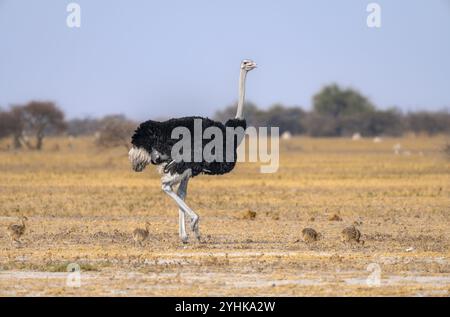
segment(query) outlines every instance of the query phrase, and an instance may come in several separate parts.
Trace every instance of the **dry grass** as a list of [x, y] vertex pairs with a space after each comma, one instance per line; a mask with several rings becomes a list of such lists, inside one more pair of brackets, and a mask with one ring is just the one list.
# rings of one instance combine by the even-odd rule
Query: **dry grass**
[[[132, 173], [123, 148], [111, 150], [97, 150], [90, 139], [49, 139], [43, 152], [14, 152], [0, 151], [0, 295], [320, 295], [429, 295], [448, 296], [450, 285], [450, 164], [443, 154], [444, 138], [409, 138], [387, 139], [375, 144], [370, 140], [319, 139], [297, 138], [281, 142], [280, 168], [277, 174], [260, 174], [257, 163], [241, 163], [231, 174], [219, 177], [199, 176], [190, 182], [187, 201], [201, 216], [200, 227], [205, 243], [180, 244], [177, 233], [178, 214], [175, 204], [161, 192], [157, 173], [152, 169], [142, 173]], [[19, 215], [26, 215], [29, 220], [21, 249], [10, 244], [5, 228]], [[346, 245], [339, 240], [342, 229], [357, 222], [365, 244]], [[81, 266], [82, 287], [77, 288], [66, 287], [66, 265], [74, 262]], [[146, 221], [151, 223], [149, 239], [140, 247], [133, 247], [132, 230]], [[378, 263], [381, 268], [381, 285], [375, 288], [366, 284], [369, 263]], [[324, 236], [312, 244], [301, 243], [301, 229], [312, 226]], [[412, 155], [393, 155], [392, 146], [400, 142]], [[329, 221], [337, 214], [343, 221]]]

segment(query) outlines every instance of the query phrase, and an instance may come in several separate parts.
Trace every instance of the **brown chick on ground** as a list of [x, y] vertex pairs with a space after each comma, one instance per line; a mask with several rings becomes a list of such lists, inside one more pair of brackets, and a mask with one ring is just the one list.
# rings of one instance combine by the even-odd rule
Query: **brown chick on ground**
[[26, 221], [29, 219], [23, 215], [20, 219], [21, 224], [12, 224], [8, 226], [7, 230], [12, 242], [17, 242], [15, 243], [21, 244], [20, 239], [23, 236], [25, 232], [26, 226]]
[[145, 224], [145, 229], [140, 228], [136, 228], [133, 232], [133, 239], [135, 243], [136, 244], [140, 244], [138, 245], [142, 246], [142, 242], [146, 240], [147, 239], [149, 235], [149, 230], [150, 224], [151, 223], [147, 222]]
[[353, 225], [345, 228], [344, 228], [341, 234], [342, 242], [355, 242], [359, 243], [360, 242], [361, 234], [359, 230]]
[[304, 242], [308, 243], [313, 242], [318, 240], [319, 236], [319, 234], [314, 229], [310, 228], [304, 228], [302, 231], [302, 237]]

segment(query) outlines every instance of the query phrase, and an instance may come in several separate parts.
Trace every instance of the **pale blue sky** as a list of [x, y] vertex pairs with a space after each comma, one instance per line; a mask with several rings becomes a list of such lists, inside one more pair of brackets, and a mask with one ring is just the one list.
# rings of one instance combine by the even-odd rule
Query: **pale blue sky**
[[82, 28], [70, 30], [66, 25], [66, 5], [72, 1], [54, 0], [27, 1], [23, 0], [0, 0], [0, 107], [35, 99], [48, 99], [56, 101], [70, 117], [97, 116], [109, 113], [123, 113], [135, 119], [189, 115], [209, 115], [237, 99], [237, 83], [240, 59], [253, 58], [260, 66], [248, 76], [248, 98], [264, 108], [276, 102], [310, 108], [312, 95], [326, 83], [335, 82], [359, 89], [381, 108], [396, 105], [406, 110], [439, 109], [450, 106], [450, 0], [393, 0], [377, 1], [382, 7], [382, 29], [369, 29], [366, 25], [366, 5], [372, 1], [352, 0], [302, 0], [247, 0], [199, 1], [78, 0], [82, 10]]

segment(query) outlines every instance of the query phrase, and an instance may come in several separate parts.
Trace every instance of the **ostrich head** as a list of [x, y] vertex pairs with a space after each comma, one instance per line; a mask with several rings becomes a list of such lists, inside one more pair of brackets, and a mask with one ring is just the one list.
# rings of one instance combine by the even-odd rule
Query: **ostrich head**
[[135, 172], [139, 172], [143, 171], [146, 166], [151, 162], [151, 155], [147, 150], [142, 147], [139, 147], [133, 146], [130, 150], [128, 154], [129, 155], [129, 159], [132, 165], [132, 167]]
[[257, 65], [254, 61], [245, 59], [241, 63], [241, 69], [242, 69], [248, 72], [249, 71], [250, 71], [257, 67]]
[[169, 158], [168, 156], [160, 152], [153, 148], [150, 153], [143, 147], [139, 147], [133, 146], [129, 152], [129, 159], [132, 164], [133, 171], [139, 172], [143, 171], [148, 164], [151, 163], [155, 165], [158, 165], [167, 161]]
[[129, 152], [129, 159], [132, 165], [133, 170], [137, 172], [143, 171], [147, 165], [151, 163], [157, 165], [162, 163], [168, 160], [170, 158], [167, 155], [162, 153], [155, 148], [157, 141], [157, 136], [158, 132], [155, 129], [157, 122], [149, 120], [149, 121], [142, 123], [137, 129], [132, 137], [132, 147]]

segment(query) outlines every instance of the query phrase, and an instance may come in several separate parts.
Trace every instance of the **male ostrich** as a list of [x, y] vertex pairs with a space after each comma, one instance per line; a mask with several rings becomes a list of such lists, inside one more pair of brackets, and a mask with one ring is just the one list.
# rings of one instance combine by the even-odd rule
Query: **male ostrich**
[[[157, 165], [162, 176], [162, 190], [176, 202], [179, 208], [179, 234], [182, 242], [187, 243], [188, 237], [185, 227], [185, 215], [191, 218], [190, 226], [196, 237], [200, 241], [199, 224], [199, 216], [184, 202], [187, 192], [187, 187], [189, 179], [202, 173], [210, 175], [218, 175], [229, 173], [234, 168], [237, 156], [236, 150], [244, 135], [235, 135], [232, 140], [234, 160], [225, 160], [226, 128], [242, 128], [241, 132], [246, 129], [246, 122], [243, 116], [243, 112], [245, 93], [246, 74], [257, 66], [252, 60], [243, 60], [240, 67], [239, 96], [236, 115], [234, 119], [229, 119], [225, 124], [206, 118], [193, 116], [167, 120], [163, 122], [149, 120], [140, 124], [132, 137], [132, 147], [128, 154], [134, 171], [140, 172], [150, 163]], [[202, 130], [212, 127], [219, 128], [224, 139], [222, 143], [224, 147], [223, 159], [210, 161], [203, 158], [201, 161], [181, 161], [176, 158], [172, 157], [172, 147], [180, 140], [172, 137], [172, 131], [176, 128], [187, 128], [193, 136], [196, 123], [201, 122]], [[179, 184], [177, 193], [174, 192], [172, 186]], [[202, 140], [202, 150], [205, 146], [206, 142]]]

